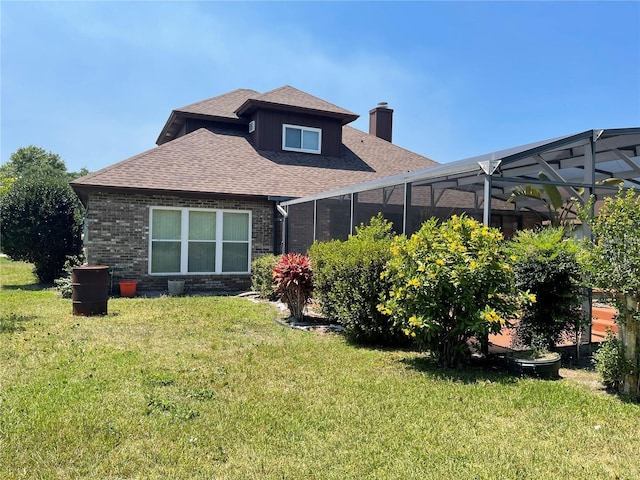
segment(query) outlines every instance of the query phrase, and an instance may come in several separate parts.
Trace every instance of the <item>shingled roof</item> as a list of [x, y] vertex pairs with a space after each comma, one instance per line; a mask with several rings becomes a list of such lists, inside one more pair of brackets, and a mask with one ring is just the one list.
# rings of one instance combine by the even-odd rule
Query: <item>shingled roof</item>
[[249, 89], [238, 89], [230, 92], [184, 106], [173, 110], [162, 129], [156, 141], [156, 145], [160, 145], [173, 139], [182, 126], [186, 118], [194, 118], [215, 119], [230, 123], [246, 123], [246, 120], [240, 118], [234, 111], [248, 99], [260, 95], [257, 91]]
[[[342, 149], [339, 157], [316, 155], [287, 151], [266, 151], [257, 149], [248, 134], [222, 128], [202, 128], [173, 140], [159, 143], [157, 147], [73, 181], [72, 186], [84, 201], [89, 189], [112, 189], [150, 192], [216, 194], [267, 197], [301, 197], [340, 187], [432, 166], [436, 162], [344, 124], [342, 128]], [[196, 115], [208, 118], [240, 119], [235, 112], [252, 107], [256, 102], [275, 105], [287, 105], [294, 108], [327, 112], [345, 120], [358, 116], [349, 111], [289, 86], [285, 86], [263, 94], [247, 89], [240, 89], [174, 110], [161, 135], [166, 132], [169, 124], [177, 115]]]
[[204, 115], [222, 118], [238, 119], [239, 118], [235, 112], [239, 105], [242, 105], [246, 100], [260, 96], [259, 92], [249, 89], [238, 89], [233, 91], [204, 100], [182, 107], [176, 109], [173, 111], [183, 113]]
[[312, 112], [320, 112], [323, 114], [330, 114], [343, 120], [343, 125], [351, 122], [357, 119], [359, 115], [319, 98], [290, 86], [286, 85], [255, 97], [250, 97], [235, 111], [239, 115], [247, 114], [259, 107], [268, 107], [273, 106], [280, 109], [283, 107], [290, 109], [306, 110]]
[[123, 161], [73, 181], [72, 186], [80, 193], [89, 187], [110, 188], [143, 191], [163, 191], [169, 193], [196, 192], [206, 194], [222, 194], [256, 196], [300, 197], [355, 183], [422, 168], [437, 164], [429, 159], [401, 148], [346, 125], [343, 129], [343, 148], [341, 157], [329, 157], [293, 152], [257, 151], [245, 135], [223, 131], [211, 131], [203, 128]]

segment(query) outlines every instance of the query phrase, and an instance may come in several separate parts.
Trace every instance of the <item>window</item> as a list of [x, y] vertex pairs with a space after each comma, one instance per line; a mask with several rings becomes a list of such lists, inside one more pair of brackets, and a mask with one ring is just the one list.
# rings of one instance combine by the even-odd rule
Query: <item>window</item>
[[250, 268], [251, 213], [247, 211], [233, 211], [223, 210], [151, 207], [150, 216], [150, 259], [149, 274], [208, 274], [231, 273], [248, 273]]
[[312, 153], [321, 154], [321, 129], [309, 127], [305, 127], [283, 124], [283, 150], [298, 151], [308, 153]]

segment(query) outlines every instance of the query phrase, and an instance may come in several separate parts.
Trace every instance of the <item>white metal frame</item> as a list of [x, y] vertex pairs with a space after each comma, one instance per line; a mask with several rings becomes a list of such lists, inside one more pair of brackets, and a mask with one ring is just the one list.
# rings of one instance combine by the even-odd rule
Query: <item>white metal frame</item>
[[[583, 202], [593, 193], [599, 198], [617, 192], [617, 187], [599, 185], [598, 181], [608, 178], [621, 178], [625, 187], [640, 187], [640, 127], [620, 129], [593, 130], [512, 148], [484, 155], [344, 187], [310, 196], [283, 202], [284, 206], [397, 185], [420, 182], [442, 190], [446, 189], [475, 190], [479, 198], [483, 198], [483, 219], [486, 224], [491, 223], [491, 207], [493, 199], [506, 200], [510, 195], [512, 186], [527, 184], [542, 185], [556, 185], [568, 196], [578, 196], [578, 189], [583, 189]], [[550, 180], [542, 181], [538, 177], [540, 170], [546, 173]], [[405, 204], [411, 192], [405, 192]]]
[[[288, 124], [283, 124], [282, 135], [282, 149], [288, 151], [293, 151], [307, 153], [317, 154], [321, 154], [322, 146], [322, 130], [318, 128]], [[286, 140], [286, 132], [287, 128], [301, 131], [301, 148], [289, 147], [285, 146]], [[306, 131], [316, 133], [318, 134], [318, 150], [304, 148], [304, 132]]]

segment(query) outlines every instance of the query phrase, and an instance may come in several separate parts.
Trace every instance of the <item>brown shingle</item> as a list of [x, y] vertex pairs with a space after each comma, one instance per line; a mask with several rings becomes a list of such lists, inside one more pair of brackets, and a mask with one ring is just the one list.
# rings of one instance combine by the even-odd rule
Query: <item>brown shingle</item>
[[248, 99], [260, 96], [259, 92], [249, 89], [239, 89], [173, 110], [178, 112], [203, 115], [207, 115], [224, 118], [238, 119], [235, 110]]
[[[358, 118], [358, 115], [343, 108], [290, 86], [286, 85], [257, 96], [248, 98], [247, 100], [301, 108], [306, 109], [332, 113], [352, 117]], [[242, 110], [241, 106], [238, 111]]]
[[345, 125], [343, 129], [343, 149], [341, 157], [327, 157], [305, 153], [257, 151], [245, 135], [221, 131], [213, 132], [205, 129], [201, 129], [101, 170], [76, 180], [72, 184], [77, 191], [89, 186], [116, 188], [244, 195], [300, 197], [352, 184], [435, 165], [432, 160]]

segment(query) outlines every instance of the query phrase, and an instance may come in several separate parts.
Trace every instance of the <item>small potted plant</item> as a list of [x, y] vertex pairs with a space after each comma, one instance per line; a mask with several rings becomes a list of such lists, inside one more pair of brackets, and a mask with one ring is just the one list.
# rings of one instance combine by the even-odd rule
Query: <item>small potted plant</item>
[[518, 375], [529, 375], [547, 379], [554, 379], [559, 378], [559, 370], [561, 363], [561, 357], [559, 353], [548, 351], [545, 338], [539, 337], [534, 337], [529, 348], [513, 351], [505, 354], [504, 358], [509, 371]]

